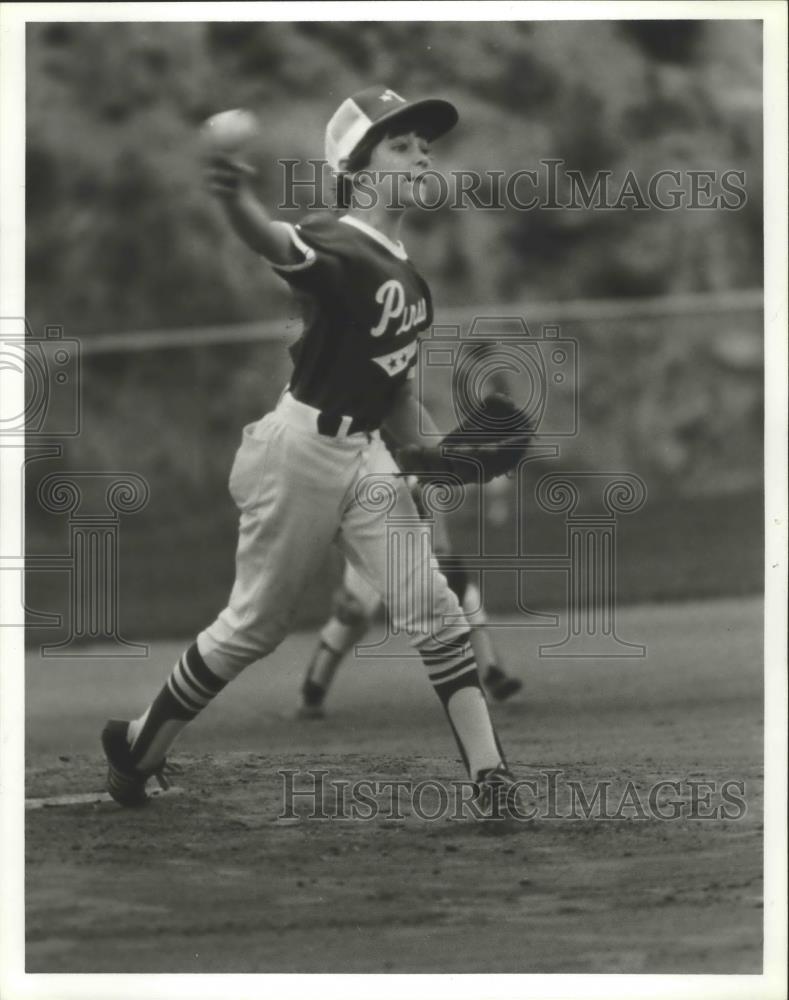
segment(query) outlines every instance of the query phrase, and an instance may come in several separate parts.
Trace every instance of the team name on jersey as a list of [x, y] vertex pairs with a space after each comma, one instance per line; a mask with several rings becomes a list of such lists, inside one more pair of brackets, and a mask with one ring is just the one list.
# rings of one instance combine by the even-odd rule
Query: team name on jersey
[[394, 320], [400, 320], [398, 327], [393, 331], [395, 335], [407, 332], [418, 324], [427, 321], [427, 306], [424, 296], [414, 303], [407, 303], [405, 291], [401, 282], [395, 279], [390, 279], [381, 284], [376, 293], [375, 299], [382, 307], [381, 313], [378, 323], [371, 328], [370, 332], [373, 337], [380, 337], [388, 330], [390, 323]]

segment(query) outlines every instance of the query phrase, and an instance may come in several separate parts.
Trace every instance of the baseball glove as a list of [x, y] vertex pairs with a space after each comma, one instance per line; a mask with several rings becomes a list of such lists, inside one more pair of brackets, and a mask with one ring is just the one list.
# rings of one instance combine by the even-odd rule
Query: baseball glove
[[397, 450], [395, 457], [404, 473], [416, 475], [422, 481], [448, 474], [457, 478], [463, 483], [486, 483], [515, 469], [523, 457], [532, 436], [532, 431], [525, 417], [509, 397], [500, 393], [487, 396], [472, 421], [464, 421], [434, 446], [410, 445]]

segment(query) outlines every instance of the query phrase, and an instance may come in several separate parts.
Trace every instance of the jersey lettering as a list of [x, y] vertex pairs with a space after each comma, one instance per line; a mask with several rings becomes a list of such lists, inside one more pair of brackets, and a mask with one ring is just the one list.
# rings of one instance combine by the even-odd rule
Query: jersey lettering
[[376, 301], [383, 306], [379, 322], [369, 331], [373, 337], [382, 336], [386, 331], [391, 321], [402, 317], [402, 320], [394, 335], [408, 332], [417, 324], [425, 321], [427, 317], [427, 307], [425, 299], [421, 298], [415, 303], [406, 304], [405, 293], [402, 283], [395, 279], [388, 279], [378, 289], [375, 296]]
[[369, 430], [381, 425], [405, 380], [415, 377], [419, 334], [433, 321], [429, 289], [410, 260], [380, 240], [327, 212], [307, 219], [299, 225], [299, 237], [315, 256], [309, 267], [277, 270], [299, 294], [304, 322], [302, 337], [291, 349], [294, 365], [290, 388], [296, 399], [321, 411], [352, 417]]
[[404, 319], [395, 334], [407, 332], [411, 329], [418, 323], [425, 321], [427, 317], [427, 306], [424, 298], [420, 298], [417, 303], [407, 305], [404, 314]]

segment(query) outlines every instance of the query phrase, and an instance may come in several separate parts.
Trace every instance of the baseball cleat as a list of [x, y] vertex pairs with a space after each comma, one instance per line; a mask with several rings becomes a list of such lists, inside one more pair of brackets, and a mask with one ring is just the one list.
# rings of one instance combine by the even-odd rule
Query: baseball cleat
[[135, 767], [127, 740], [128, 720], [108, 720], [101, 734], [101, 742], [108, 765], [106, 786], [109, 794], [118, 804], [128, 807], [141, 807], [149, 801], [145, 788], [148, 779], [154, 775], [163, 789], [169, 787], [166, 779], [162, 773], [165, 765], [164, 761], [153, 771], [142, 772]]
[[522, 681], [517, 678], [505, 674], [500, 670], [490, 670], [483, 681], [486, 689], [493, 699], [497, 701], [504, 701], [510, 698], [521, 690], [522, 686]]
[[484, 823], [495, 823], [512, 830], [524, 817], [519, 809], [520, 799], [516, 779], [504, 763], [498, 766], [481, 772], [476, 777], [477, 793], [475, 801], [478, 819]]

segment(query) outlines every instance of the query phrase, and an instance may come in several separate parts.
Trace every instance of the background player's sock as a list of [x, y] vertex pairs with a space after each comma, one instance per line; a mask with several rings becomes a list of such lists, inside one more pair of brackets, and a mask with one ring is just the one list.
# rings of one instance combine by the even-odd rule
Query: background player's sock
[[493, 671], [498, 671], [499, 675], [504, 676], [498, 665], [497, 656], [490, 635], [483, 626], [474, 626], [470, 635], [470, 642], [478, 664], [480, 668], [486, 670], [486, 677]]
[[420, 648], [431, 681], [444, 706], [464, 762], [471, 777], [476, 778], [480, 771], [496, 767], [505, 762], [490, 718], [486, 701], [480, 686], [478, 668], [469, 642], [468, 632], [454, 639]]
[[321, 704], [333, 680], [337, 670], [346, 652], [334, 648], [321, 639], [316, 648], [308, 667], [302, 690], [304, 704], [315, 705]]
[[321, 641], [316, 648], [309, 666], [301, 689], [302, 705], [308, 709], [318, 709], [322, 706], [329, 687], [344, 655]]
[[328, 621], [322, 630], [320, 636], [321, 644], [341, 658], [345, 656], [365, 633], [368, 627], [368, 622], [366, 618], [361, 618], [350, 621], [343, 621], [334, 614]]
[[348, 621], [343, 621], [336, 614], [331, 617], [322, 630], [319, 643], [309, 664], [302, 689], [303, 703], [310, 707], [317, 707], [321, 705], [333, 681], [338, 668], [343, 659], [367, 630], [368, 624], [367, 619], [361, 614], [350, 616]]
[[142, 771], [149, 771], [156, 767], [164, 758], [168, 749], [182, 729], [226, 686], [227, 682], [217, 676], [207, 667], [194, 643], [182, 655], [159, 693], [143, 715], [129, 724], [128, 737], [135, 766]]

